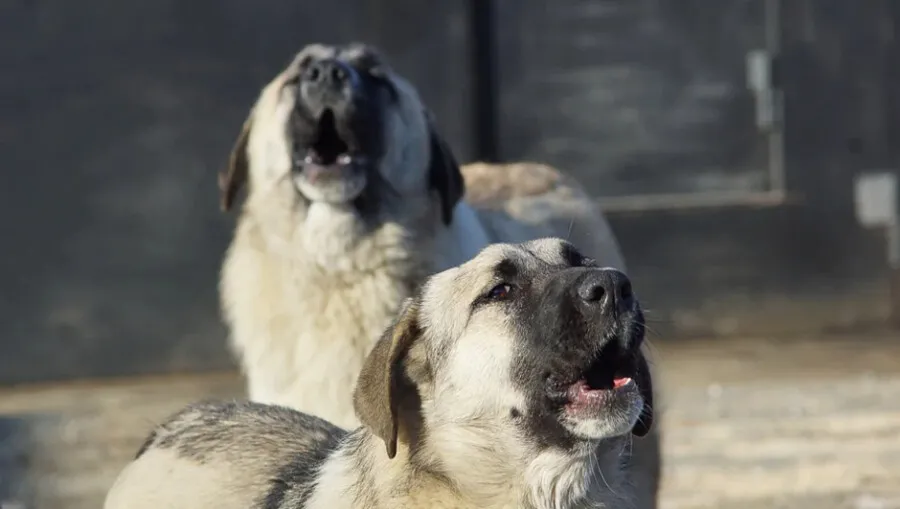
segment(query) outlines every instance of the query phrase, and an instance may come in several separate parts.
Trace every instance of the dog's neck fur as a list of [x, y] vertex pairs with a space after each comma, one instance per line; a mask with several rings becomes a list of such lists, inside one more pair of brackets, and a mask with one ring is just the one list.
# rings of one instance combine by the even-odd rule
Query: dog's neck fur
[[[303, 507], [307, 509], [371, 509], [405, 507], [419, 509], [612, 509], [629, 508], [630, 492], [621, 475], [619, 442], [600, 453], [600, 448], [590, 453], [575, 455], [558, 451], [544, 451], [506, 464], [489, 472], [495, 465], [481, 468], [478, 450], [467, 450], [449, 442], [431, 442], [426, 450], [411, 457], [409, 448], [399, 443], [396, 458], [388, 459], [382, 441], [363, 428], [359, 428], [346, 438], [342, 446], [330, 456], [320, 475], [313, 492]], [[466, 456], [470, 468], [456, 471], [464, 474], [449, 478], [441, 467], [442, 457], [461, 454]]]
[[[451, 226], [442, 224], [433, 199], [425, 195], [404, 199], [405, 215], [386, 212], [370, 225], [365, 225], [353, 209], [319, 203], [301, 204], [292, 186], [280, 185], [264, 193], [253, 193], [246, 203], [223, 270], [222, 310], [231, 329], [232, 341], [250, 381], [250, 398], [261, 402], [285, 405], [315, 414], [347, 429], [359, 425], [352, 408], [350, 393], [367, 353], [397, 312], [397, 308], [426, 275], [474, 255], [488, 240], [471, 234], [480, 230], [472, 226], [475, 212], [460, 204]], [[413, 209], [422, 211], [415, 217], [407, 213]], [[327, 408], [322, 401], [333, 401]]]

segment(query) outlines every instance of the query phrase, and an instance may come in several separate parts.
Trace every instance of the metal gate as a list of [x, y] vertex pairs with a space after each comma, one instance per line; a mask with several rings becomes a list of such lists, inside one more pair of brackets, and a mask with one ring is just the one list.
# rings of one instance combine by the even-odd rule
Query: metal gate
[[770, 56], [778, 51], [778, 2], [774, 0], [726, 0], [714, 2], [699, 0], [497, 0], [496, 8], [499, 74], [500, 153], [503, 159], [538, 159], [576, 172], [607, 209], [670, 208], [693, 204], [719, 204], [780, 201], [784, 190], [780, 97], [772, 82]]

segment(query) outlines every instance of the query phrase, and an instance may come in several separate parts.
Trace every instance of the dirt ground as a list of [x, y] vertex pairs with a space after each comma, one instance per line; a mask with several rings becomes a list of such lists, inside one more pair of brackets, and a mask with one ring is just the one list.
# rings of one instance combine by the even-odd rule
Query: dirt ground
[[[654, 345], [653, 360], [659, 372], [656, 386], [662, 390], [665, 462], [661, 509], [733, 508], [738, 509], [789, 508], [798, 509], [900, 509], [900, 331], [821, 338], [661, 341]], [[241, 381], [233, 374], [211, 374], [20, 387], [0, 389], [0, 506], [4, 509], [94, 509], [101, 506], [105, 490], [134, 452], [152, 424], [185, 403], [199, 398], [241, 396]]]

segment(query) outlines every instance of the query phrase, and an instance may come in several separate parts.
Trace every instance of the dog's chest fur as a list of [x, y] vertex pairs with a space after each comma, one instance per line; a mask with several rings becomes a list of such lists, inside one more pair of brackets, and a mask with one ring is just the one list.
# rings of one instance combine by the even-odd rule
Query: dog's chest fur
[[[618, 450], [611, 450], [597, 456], [592, 462], [559, 451], [546, 451], [529, 461], [523, 471], [511, 457], [499, 471], [487, 473], [481, 467], [490, 457], [467, 452], [470, 468], [453, 471], [450, 477], [436, 477], [421, 465], [413, 466], [404, 454], [389, 461], [383, 454], [383, 444], [369, 436], [368, 444], [351, 452], [346, 446], [332, 455], [320, 469], [310, 496], [294, 496], [291, 491], [285, 499], [300, 509], [355, 509], [394, 508], [439, 509], [615, 509], [628, 508], [631, 491], [622, 481], [618, 467]], [[443, 450], [443, 456], [458, 450], [457, 444], [442, 441], [429, 447]]]
[[[351, 393], [364, 360], [371, 347], [396, 313], [397, 308], [426, 273], [405, 230], [387, 223], [370, 235], [362, 236], [336, 233], [333, 217], [329, 228], [316, 228], [315, 217], [309, 217], [310, 221], [294, 234], [273, 236], [257, 228], [252, 219], [242, 220], [224, 265], [221, 290], [223, 313], [231, 328], [231, 338], [249, 381], [249, 397], [255, 401], [285, 405], [314, 414], [345, 428], [358, 425], [351, 403]], [[353, 238], [357, 240], [351, 244], [342, 239]], [[416, 247], [426, 247], [421, 240]]]

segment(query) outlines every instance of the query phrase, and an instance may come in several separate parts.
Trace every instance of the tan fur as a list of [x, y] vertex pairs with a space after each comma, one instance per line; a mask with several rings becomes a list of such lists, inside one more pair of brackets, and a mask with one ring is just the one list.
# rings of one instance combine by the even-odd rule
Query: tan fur
[[[503, 244], [488, 246], [473, 260], [430, 277], [415, 297], [409, 300], [366, 359], [354, 393], [362, 427], [348, 434], [313, 417], [283, 407], [246, 403], [205, 403], [188, 407], [157, 427], [136, 459], [123, 470], [107, 497], [104, 509], [397, 509], [632, 509], [635, 501], [634, 489], [622, 461], [631, 439], [629, 435], [645, 398], [631, 408], [629, 422], [613, 416], [600, 417], [617, 424], [615, 428], [594, 427], [594, 434], [565, 448], [537, 445], [510, 414], [509, 408], [528, 409], [531, 397], [516, 374], [520, 356], [534, 347], [521, 336], [526, 329], [541, 333], [542, 322], [500, 304], [473, 309], [473, 304], [493, 283], [495, 264], [515, 254], [524, 267], [565, 264], [558, 239], [544, 239], [522, 246]], [[527, 424], [529, 432], [543, 433], [541, 424]], [[525, 279], [530, 269], [522, 268], [519, 275]]]
[[466, 201], [477, 207], [484, 208], [492, 208], [510, 199], [540, 195], [553, 190], [563, 179], [563, 175], [557, 170], [547, 165], [525, 162], [502, 164], [493, 164], [478, 162], [465, 165], [462, 170], [465, 177], [467, 191], [466, 196]]
[[[389, 113], [384, 127], [387, 149], [379, 170], [400, 196], [380, 198], [386, 213], [374, 230], [365, 233], [354, 211], [338, 205], [303, 202], [289, 177], [291, 136], [287, 124], [295, 99], [287, 83], [297, 75], [296, 60], [263, 89], [238, 140], [229, 175], [222, 183], [225, 202], [232, 200], [242, 177], [234, 162], [246, 164], [248, 191], [222, 271], [220, 286], [223, 315], [230, 330], [231, 342], [247, 378], [249, 397], [256, 401], [286, 405], [322, 417], [346, 428], [358, 425], [349, 396], [368, 352], [410, 292], [426, 275], [462, 263], [491, 242], [519, 242], [546, 236], [566, 237], [604, 265], [626, 269], [613, 233], [593, 201], [576, 182], [548, 166], [532, 163], [501, 165], [471, 164], [462, 168], [467, 190], [465, 200], [455, 205], [451, 224], [442, 224], [438, 197], [426, 187], [428, 164], [434, 157], [427, 141], [437, 135], [414, 87], [395, 73], [384, 71], [399, 92], [399, 100]], [[639, 481], [648, 494], [640, 509], [654, 508], [659, 472], [659, 445], [656, 433], [636, 443], [634, 454], [638, 461]], [[328, 47], [313, 44], [297, 57], [328, 53]]]

